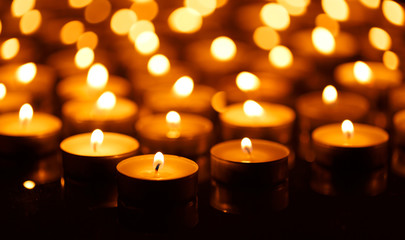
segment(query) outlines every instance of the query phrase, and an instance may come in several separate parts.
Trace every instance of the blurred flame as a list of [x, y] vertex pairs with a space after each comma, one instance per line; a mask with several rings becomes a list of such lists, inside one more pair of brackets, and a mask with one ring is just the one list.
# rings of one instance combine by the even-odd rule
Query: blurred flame
[[156, 54], [149, 59], [147, 66], [148, 72], [152, 75], [156, 76], [160, 76], [164, 75], [168, 73], [170, 69], [170, 62], [168, 58], [165, 55], [161, 54]]
[[118, 9], [113, 15], [110, 22], [110, 26], [113, 32], [118, 35], [127, 35], [131, 27], [137, 20], [137, 16], [135, 12], [130, 9]]
[[317, 28], [318, 27], [322, 27], [329, 30], [332, 34], [332, 35], [336, 37], [339, 34], [340, 30], [340, 26], [338, 22], [337, 21], [326, 14], [323, 13], [318, 15], [315, 20]]
[[269, 50], [280, 43], [280, 37], [277, 31], [276, 31], [270, 27], [266, 26], [261, 26], [257, 28], [256, 28], [253, 35], [253, 39], [256, 45], [262, 49], [267, 50]]
[[246, 137], [241, 140], [241, 148], [244, 153], [251, 154], [252, 152], [252, 144], [250, 139]]
[[216, 60], [223, 61], [228, 61], [234, 58], [236, 54], [237, 49], [236, 45], [233, 40], [228, 37], [224, 36], [220, 36], [213, 40], [210, 49], [211, 54]]
[[134, 43], [139, 35], [140, 34], [144, 32], [150, 31], [151, 32], [155, 32], [155, 28], [153, 23], [151, 21], [145, 20], [142, 20], [138, 21], [133, 24], [132, 25], [129, 31], [128, 36], [131, 42]]
[[98, 43], [98, 38], [97, 34], [91, 31], [87, 31], [89, 32], [84, 32], [84, 33], [80, 35], [76, 43], [77, 49], [81, 49], [86, 47], [94, 50], [97, 47]]
[[30, 83], [35, 77], [37, 73], [37, 68], [35, 63], [31, 62], [22, 65], [17, 68], [16, 73], [17, 81], [21, 83], [26, 84]]
[[20, 17], [24, 15], [27, 12], [33, 9], [35, 5], [36, 1], [34, 0], [13, 0], [11, 4], [11, 12], [14, 17]]
[[168, 19], [168, 23], [171, 30], [175, 32], [186, 33], [190, 34], [191, 33], [197, 32], [201, 28], [203, 19], [200, 13], [192, 8], [187, 7], [183, 7], [175, 10], [171, 13]]
[[276, 3], [268, 3], [263, 6], [260, 12], [260, 18], [264, 24], [277, 30], [284, 30], [288, 28], [290, 24], [290, 17], [288, 12], [284, 6], [280, 4]]
[[360, 83], [365, 84], [365, 83], [369, 83], [372, 77], [372, 71], [370, 67], [365, 63], [361, 61], [355, 61], [353, 71], [355, 79]]
[[179, 132], [180, 127], [181, 119], [180, 115], [175, 111], [171, 111], [166, 114], [166, 123], [169, 129], [169, 130], [166, 135], [169, 138], [178, 138], [180, 135], [180, 130]]
[[132, 4], [130, 8], [130, 9], [134, 11], [140, 20], [147, 20], [152, 21], [157, 15], [159, 11], [159, 7], [157, 2], [153, 0], [134, 0]]
[[88, 67], [93, 63], [94, 59], [94, 52], [91, 48], [85, 47], [80, 49], [79, 49], [76, 54], [75, 57], [74, 62], [75, 60], [75, 65], [80, 69], [84, 69]]
[[110, 14], [112, 7], [111, 2], [108, 0], [92, 0], [90, 4], [89, 4], [85, 7], [84, 16], [86, 21], [93, 24], [95, 23], [99, 23], [107, 19], [110, 15]]
[[42, 19], [42, 15], [41, 15], [40, 11], [36, 10], [31, 10], [27, 12], [21, 17], [19, 25], [21, 33], [28, 35], [33, 33], [40, 27]]
[[389, 69], [393, 70], [398, 69], [399, 65], [399, 58], [397, 54], [391, 51], [385, 51], [383, 55], [383, 62], [385, 66]]
[[2, 83], [0, 83], [0, 100], [4, 99], [7, 93], [7, 91], [6, 86]]
[[328, 30], [322, 27], [315, 27], [313, 31], [312, 32], [312, 42], [314, 46], [317, 51], [323, 54], [328, 55], [333, 53], [335, 49], [335, 40], [331, 32]]
[[3, 59], [8, 60], [14, 58], [19, 52], [20, 48], [20, 44], [18, 39], [16, 38], [10, 38], [2, 43], [1, 48], [1, 55]]
[[293, 55], [291, 51], [286, 47], [281, 45], [277, 45], [279, 46], [275, 46], [269, 53], [269, 60], [272, 65], [278, 68], [286, 68], [291, 66], [293, 62]]
[[353, 123], [349, 120], [344, 120], [341, 125], [341, 129], [343, 134], [348, 138], [351, 138], [353, 136], [354, 132], [354, 128]]
[[390, 50], [392, 41], [390, 35], [384, 30], [380, 28], [374, 27], [372, 27], [369, 31], [369, 40], [372, 46], [377, 49], [380, 50]]
[[104, 89], [107, 84], [109, 78], [109, 74], [108, 71], [105, 66], [99, 63], [95, 63], [97, 64], [93, 64], [90, 68], [87, 75], [87, 85], [91, 87], [91, 88], [100, 89]]
[[60, 33], [60, 38], [62, 43], [68, 45], [75, 43], [77, 41], [81, 34], [83, 34], [85, 28], [83, 23], [77, 20], [73, 20], [73, 21], [68, 22], [61, 28]]
[[193, 9], [197, 11], [204, 17], [211, 15], [215, 10], [216, 9], [217, 1], [215, 0], [185, 0], [185, 6]]
[[403, 7], [398, 3], [394, 1], [388, 0], [384, 0], [382, 3], [382, 9], [384, 17], [391, 23], [398, 26], [403, 26], [404, 24], [404, 15], [405, 15]]
[[188, 97], [192, 92], [194, 87], [194, 83], [192, 79], [188, 76], [183, 76], [176, 81], [172, 88], [172, 90], [176, 96], [183, 97]]
[[110, 110], [114, 108], [116, 104], [116, 97], [113, 92], [107, 91], [106, 91], [98, 98], [96, 104], [98, 109], [103, 110]]
[[25, 126], [32, 120], [33, 116], [33, 109], [31, 105], [27, 103], [24, 103], [20, 109], [19, 114], [19, 120], [21, 125]]
[[25, 180], [23, 184], [24, 188], [25, 188], [29, 190], [33, 189], [33, 187], [34, 189], [36, 185], [34, 181], [30, 180], [26, 180], [26, 182]]
[[85, 7], [91, 3], [93, 1], [91, 0], [69, 0], [68, 2], [70, 7], [73, 8], [81, 8]]
[[376, 9], [378, 8], [380, 4], [380, 0], [360, 0], [361, 3], [365, 6], [372, 9]]
[[160, 44], [158, 36], [153, 32], [149, 31], [145, 31], [145, 32], [140, 33], [135, 40], [135, 47], [138, 52], [144, 55], [148, 55], [153, 53], [154, 52], [158, 49]]
[[104, 136], [103, 132], [99, 129], [95, 129], [92, 133], [91, 136], [90, 143], [94, 152], [98, 151], [97, 150], [97, 148], [99, 148], [103, 142], [104, 138]]
[[153, 169], [155, 169], [156, 173], [164, 164], [164, 156], [161, 152], [157, 152], [154, 156], [153, 165]]
[[325, 13], [332, 18], [339, 21], [344, 21], [348, 20], [349, 16], [349, 7], [345, 0], [322, 0], [322, 7]]
[[245, 92], [250, 91], [254, 91], [260, 88], [260, 79], [255, 75], [249, 72], [243, 71], [238, 74], [236, 78], [236, 84], [237, 86], [240, 90]]
[[246, 115], [250, 117], [259, 117], [263, 115], [264, 114], [264, 110], [260, 104], [252, 100], [248, 100], [244, 102], [243, 106], [243, 110], [245, 114]]
[[332, 104], [336, 102], [337, 100], [338, 95], [337, 91], [335, 87], [331, 85], [329, 85], [325, 87], [322, 93], [322, 99], [325, 104]]

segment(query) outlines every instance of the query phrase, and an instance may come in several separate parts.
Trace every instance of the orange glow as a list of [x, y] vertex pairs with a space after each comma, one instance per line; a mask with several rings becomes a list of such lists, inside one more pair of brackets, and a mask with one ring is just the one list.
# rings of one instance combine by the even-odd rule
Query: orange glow
[[85, 7], [91, 3], [93, 1], [91, 0], [69, 0], [68, 2], [70, 7], [75, 8], [81, 8]]
[[385, 66], [389, 69], [393, 70], [398, 69], [400, 61], [398, 55], [395, 53], [391, 51], [385, 51], [383, 55], [383, 62]]
[[372, 9], [377, 9], [380, 5], [380, 0], [360, 0], [361, 3], [365, 6]]
[[113, 15], [111, 19], [110, 26], [113, 32], [118, 35], [127, 35], [131, 27], [137, 20], [137, 16], [133, 10], [129, 9], [121, 9], [116, 11]]
[[31, 120], [32, 120], [33, 116], [33, 109], [31, 105], [27, 103], [26, 103], [22, 105], [19, 112], [19, 121], [22, 126], [24, 126], [28, 125]]
[[4, 99], [7, 93], [7, 91], [6, 86], [2, 83], [0, 83], [0, 100]]
[[60, 32], [60, 38], [62, 43], [67, 45], [75, 43], [83, 32], [84, 32], [85, 27], [84, 27], [83, 23], [77, 20], [75, 20], [67, 23], [63, 26]]
[[284, 30], [288, 28], [290, 24], [290, 17], [288, 12], [285, 8], [285, 7], [277, 3], [269, 3], [265, 5], [261, 8], [260, 14], [260, 18], [264, 24], [275, 29], [276, 30]]
[[42, 18], [40, 11], [36, 10], [31, 10], [27, 12], [21, 17], [19, 25], [21, 33], [28, 35], [33, 33], [37, 31], [41, 24]]
[[142, 1], [137, 0], [135, 1], [134, 1], [130, 8], [130, 9], [134, 11], [138, 17], [138, 19], [152, 21], [157, 15], [159, 11], [159, 7], [157, 2], [153, 0], [140, 0]]
[[11, 38], [7, 40], [3, 42], [3, 43], [1, 46], [1, 55], [3, 59], [8, 60], [14, 58], [19, 52], [20, 48], [20, 44], [18, 39], [16, 38]]
[[175, 10], [171, 13], [168, 19], [168, 23], [171, 30], [175, 32], [184, 33], [188, 33], [188, 34], [197, 32], [201, 28], [203, 19], [202, 18], [201, 14], [197, 11], [191, 8], [187, 7], [183, 7]]
[[398, 3], [394, 1], [388, 0], [384, 0], [382, 3], [382, 9], [384, 17], [391, 23], [398, 26], [403, 26], [404, 24], [404, 15], [405, 15], [403, 7]]
[[166, 114], [166, 123], [169, 129], [169, 130], [166, 135], [167, 135], [168, 138], [178, 138], [180, 135], [179, 129], [180, 129], [181, 118], [179, 114], [175, 111], [171, 111]]
[[355, 79], [360, 83], [364, 84], [369, 83], [372, 77], [372, 71], [369, 66], [365, 63], [361, 61], [357, 61], [354, 65], [353, 71]]
[[235, 44], [233, 40], [228, 37], [224, 36], [220, 36], [213, 40], [212, 45], [211, 43], [210, 50], [211, 54], [216, 60], [223, 61], [228, 61], [234, 58], [236, 54], [237, 50], [236, 44]]
[[157, 152], [154, 156], [153, 165], [153, 169], [155, 169], [155, 172], [158, 172], [159, 168], [161, 168], [164, 164], [164, 156], [161, 152]]
[[333, 53], [335, 49], [335, 44], [336, 46], [335, 40], [331, 32], [328, 30], [322, 27], [316, 27], [312, 32], [312, 42], [316, 50], [321, 53], [325, 55], [329, 55]]
[[168, 73], [170, 69], [170, 62], [168, 58], [164, 55], [160, 54], [156, 54], [149, 59], [147, 67], [150, 74], [156, 76], [160, 76], [164, 75]]
[[382, 51], [388, 50], [392, 47], [391, 46], [392, 41], [390, 35], [384, 30], [380, 28], [374, 27], [372, 27], [369, 31], [369, 40], [370, 42], [373, 47], [379, 50], [384, 50]]
[[102, 131], [100, 129], [96, 129], [92, 132], [91, 136], [90, 143], [94, 152], [96, 152], [98, 148], [102, 145], [104, 139], [104, 135]]
[[87, 75], [87, 85], [92, 88], [95, 89], [104, 89], [108, 81], [109, 75], [109, 73], [105, 66], [99, 63], [94, 63], [90, 68]]
[[98, 43], [98, 38], [97, 34], [91, 31], [87, 31], [89, 32], [84, 32], [84, 33], [80, 35], [76, 43], [77, 49], [85, 48], [86, 47], [94, 50], [97, 47]]
[[334, 19], [330, 17], [326, 14], [319, 14], [316, 18], [315, 22], [317, 27], [322, 27], [329, 30], [335, 37], [339, 34], [340, 28], [340, 26], [338, 22]]
[[85, 20], [89, 23], [99, 23], [105, 20], [109, 17], [111, 10], [112, 7], [110, 1], [106, 0], [92, 0], [90, 4], [88, 4], [85, 8], [84, 17], [85, 15]]
[[341, 128], [342, 132], [348, 139], [352, 137], [354, 133], [354, 128], [353, 123], [349, 120], [344, 120], [341, 125]]
[[204, 17], [210, 15], [215, 11], [216, 7], [216, 0], [185, 0], [185, 1], [184, 5], [197, 11]]
[[269, 50], [280, 43], [280, 37], [277, 31], [276, 32], [273, 28], [266, 26], [263, 26], [256, 28], [253, 35], [253, 39], [256, 45], [262, 49], [267, 50]]
[[75, 61], [75, 65], [80, 69], [84, 69], [88, 67], [93, 63], [94, 59], [94, 51], [91, 49], [87, 47], [86, 47], [77, 51], [74, 61]]
[[194, 83], [192, 79], [188, 76], [183, 76], [176, 81], [172, 88], [172, 90], [176, 96], [184, 98], [189, 96], [192, 92], [194, 87]]
[[139, 34], [135, 41], [135, 47], [138, 52], [144, 55], [148, 55], [153, 53], [159, 49], [160, 43], [159, 39], [155, 32], [147, 31], [140, 34]]
[[286, 68], [291, 66], [293, 62], [293, 57], [292, 53], [287, 47], [280, 45], [276, 46], [269, 52], [269, 60], [272, 65], [278, 68]]
[[24, 187], [25, 188], [29, 190], [33, 189], [33, 187], [34, 189], [36, 185], [34, 181], [30, 180], [26, 180], [28, 181], [24, 181], [23, 185]]
[[336, 102], [337, 101], [338, 93], [335, 87], [331, 85], [329, 85], [325, 87], [322, 93], [322, 99], [325, 104], [332, 104]]
[[251, 154], [252, 152], [252, 144], [250, 139], [246, 137], [241, 140], [241, 148], [244, 153]]
[[295, 16], [301, 16], [305, 14], [307, 10], [307, 8], [310, 2], [310, 0], [277, 0], [277, 2], [284, 6], [290, 15]]
[[333, 19], [337, 20], [338, 21], [345, 21], [348, 19], [349, 15], [349, 7], [345, 0], [322, 0], [322, 7], [325, 13]]
[[139, 35], [140, 34], [144, 32], [150, 31], [151, 32], [155, 32], [155, 28], [153, 23], [151, 21], [145, 20], [141, 20], [136, 22], [131, 26], [128, 36], [130, 40], [130, 41], [134, 43]]
[[251, 117], [258, 117], [263, 116], [264, 112], [264, 110], [262, 106], [256, 102], [252, 100], [248, 100], [244, 102], [243, 106], [243, 110], [246, 116]]
[[112, 92], [108, 91], [105, 91], [97, 100], [96, 105], [98, 109], [103, 110], [110, 110], [114, 108], [116, 104], [116, 97]]
[[37, 68], [35, 64], [31, 62], [29, 63], [24, 64], [17, 68], [16, 73], [17, 81], [21, 83], [26, 84], [30, 83], [35, 77], [37, 73]]
[[34, 0], [13, 0], [11, 4], [11, 12], [14, 17], [20, 17], [24, 15], [26, 13], [34, 8], [36, 1]]
[[245, 92], [250, 91], [254, 91], [260, 88], [260, 79], [255, 75], [249, 72], [243, 71], [238, 74], [236, 78], [236, 84], [237, 86], [240, 90]]

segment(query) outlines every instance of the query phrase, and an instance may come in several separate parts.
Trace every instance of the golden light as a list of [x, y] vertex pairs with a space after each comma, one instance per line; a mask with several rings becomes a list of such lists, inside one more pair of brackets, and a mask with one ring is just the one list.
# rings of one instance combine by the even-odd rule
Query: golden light
[[399, 65], [399, 58], [397, 54], [391, 51], [385, 51], [383, 55], [383, 62], [385, 66], [389, 69], [393, 70], [398, 69]]
[[343, 134], [347, 137], [345, 138], [351, 138], [353, 136], [354, 132], [354, 128], [353, 123], [349, 120], [344, 120], [341, 125], [341, 129]]
[[227, 100], [225, 91], [219, 91], [213, 95], [211, 99], [211, 105], [212, 107], [215, 111], [220, 113], [225, 111], [226, 109], [227, 104]]
[[34, 181], [30, 180], [26, 180], [26, 182], [25, 180], [23, 184], [24, 188], [25, 188], [29, 190], [33, 189], [33, 187], [34, 189], [36, 185]]
[[98, 43], [98, 38], [97, 34], [91, 31], [87, 31], [89, 32], [84, 32], [84, 33], [80, 35], [76, 43], [77, 49], [81, 49], [87, 47], [94, 50], [97, 47]]
[[161, 54], [156, 54], [149, 59], [147, 66], [148, 72], [152, 75], [156, 76], [160, 76], [164, 75], [169, 72], [170, 68], [170, 62], [168, 58], [165, 55]]
[[333, 19], [337, 20], [338, 21], [345, 21], [348, 19], [349, 15], [349, 7], [346, 1], [344, 0], [322, 0], [322, 7], [325, 13]]
[[248, 100], [244, 102], [243, 106], [243, 110], [246, 116], [247, 115], [249, 117], [259, 117], [263, 115], [264, 114], [264, 110], [262, 106], [258, 103], [252, 100]]
[[36, 31], [37, 31], [41, 24], [42, 18], [41, 12], [35, 9], [36, 10], [31, 10], [25, 13], [21, 18], [19, 24], [20, 30], [22, 34], [28, 35], [33, 33]]
[[252, 144], [250, 139], [246, 137], [241, 140], [241, 148], [244, 153], [251, 154], [252, 152]]
[[35, 5], [36, 1], [34, 0], [13, 0], [11, 4], [11, 12], [14, 17], [20, 17], [24, 15], [27, 12], [33, 9]]
[[176, 96], [184, 98], [189, 96], [192, 92], [194, 87], [194, 83], [192, 79], [188, 76], [182, 76], [184, 77], [180, 77], [175, 83], [172, 88], [172, 90]]
[[16, 77], [18, 82], [25, 84], [27, 84], [32, 81], [35, 77], [37, 73], [37, 68], [35, 63], [31, 62], [22, 65], [17, 68], [16, 73]]
[[124, 35], [128, 34], [131, 27], [137, 20], [137, 16], [133, 10], [129, 9], [118, 9], [113, 15], [110, 22], [110, 26], [113, 32], [118, 35]]
[[130, 8], [130, 9], [134, 11], [138, 17], [138, 19], [148, 20], [150, 21], [154, 19], [157, 15], [159, 11], [159, 7], [157, 2], [153, 0], [140, 0], [142, 1], [137, 0], [135, 1], [133, 1], [133, 3]]
[[168, 19], [168, 23], [171, 30], [175, 32], [183, 33], [187, 33], [188, 34], [197, 32], [201, 28], [203, 20], [201, 14], [197, 11], [191, 8], [187, 7], [183, 7], [175, 10], [171, 13]]
[[361, 61], [356, 61], [354, 64], [353, 72], [356, 80], [357, 81], [362, 84], [369, 83], [372, 77], [372, 71], [370, 67], [365, 63]]
[[307, 10], [307, 8], [310, 2], [310, 0], [277, 0], [277, 2], [284, 6], [290, 15], [295, 16], [301, 16], [305, 14]]
[[276, 32], [273, 28], [266, 26], [263, 26], [256, 28], [253, 34], [253, 39], [256, 45], [262, 49], [267, 50], [269, 50], [280, 43], [280, 37], [277, 31]]
[[372, 46], [377, 49], [380, 50], [384, 50], [382, 51], [388, 50], [392, 47], [391, 46], [392, 41], [390, 35], [384, 30], [380, 28], [374, 27], [372, 27], [369, 31], [369, 40]]
[[0, 35], [2, 31], [2, 23], [0, 19]]
[[96, 103], [97, 109], [104, 110], [110, 110], [114, 108], [116, 104], [116, 97], [113, 92], [107, 91], [106, 91], [98, 98]]
[[154, 52], [159, 48], [160, 44], [159, 39], [155, 32], [147, 31], [140, 34], [139, 34], [135, 41], [135, 47], [138, 52], [144, 55], [148, 55], [153, 53]]
[[16, 38], [11, 38], [7, 40], [3, 42], [3, 43], [1, 46], [1, 55], [3, 59], [8, 60], [14, 58], [19, 52], [20, 48], [20, 44], [18, 39]]
[[360, 0], [360, 4], [361, 3], [365, 6], [372, 9], [377, 9], [380, 5], [380, 0]]
[[324, 89], [322, 93], [322, 99], [325, 104], [332, 104], [336, 102], [338, 97], [338, 93], [335, 87], [331, 85], [327, 85]]
[[237, 50], [236, 44], [235, 44], [233, 40], [228, 37], [224, 36], [220, 36], [213, 40], [211, 45], [210, 48], [211, 55], [216, 59], [220, 61], [228, 61], [234, 58], [236, 54]]
[[166, 135], [169, 138], [178, 138], [180, 135], [180, 130], [179, 132], [180, 127], [181, 119], [180, 115], [175, 111], [171, 111], [166, 114], [166, 123], [169, 130]]
[[313, 31], [312, 32], [312, 42], [314, 46], [317, 51], [323, 54], [328, 55], [332, 54], [334, 52], [336, 43], [335, 44], [335, 39], [330, 31], [325, 28], [321, 27], [315, 27]]
[[315, 25], [319, 27], [322, 27], [329, 30], [332, 34], [332, 35], [336, 37], [339, 34], [340, 30], [340, 26], [338, 22], [334, 19], [330, 17], [326, 14], [322, 13], [317, 16], [315, 20]]
[[69, 0], [68, 2], [70, 7], [73, 8], [81, 8], [85, 7], [91, 3], [93, 1], [91, 0]]
[[155, 172], [158, 172], [159, 168], [161, 168], [164, 164], [164, 156], [161, 152], [157, 152], [154, 156], [153, 165], [153, 169], [155, 169]]
[[292, 65], [293, 61], [293, 55], [291, 51], [286, 47], [281, 45], [277, 45], [279, 46], [275, 46], [269, 53], [269, 60], [272, 65], [278, 68], [286, 68]]
[[85, 9], [84, 13], [85, 19], [88, 23], [99, 23], [107, 19], [110, 14], [112, 6], [109, 0], [92, 0], [91, 3], [86, 6]]
[[83, 48], [78, 50], [76, 54], [75, 55], [75, 60], [74, 58], [75, 64], [79, 69], [84, 69], [88, 67], [93, 63], [94, 59], [94, 52], [91, 48], [85, 47]]
[[31, 105], [27, 103], [26, 103], [22, 105], [19, 111], [19, 121], [22, 126], [26, 126], [32, 120], [33, 116], [33, 109]]
[[405, 15], [403, 7], [398, 3], [394, 1], [388, 0], [384, 0], [382, 3], [382, 11], [385, 18], [391, 23], [398, 26], [403, 26], [404, 24], [404, 15]]
[[214, 12], [216, 8], [217, 2], [216, 0], [185, 0], [185, 1], [184, 5], [197, 11], [204, 17], [210, 15]]
[[238, 74], [236, 78], [236, 84], [237, 86], [240, 90], [245, 92], [250, 91], [254, 91], [260, 88], [260, 79], [255, 75], [249, 72], [243, 71]]
[[155, 28], [153, 23], [151, 21], [145, 20], [142, 20], [135, 22], [131, 27], [129, 31], [128, 36], [131, 42], [134, 43], [139, 35], [140, 34], [147, 31], [154, 32], [155, 32]]
[[277, 3], [268, 3], [263, 6], [260, 12], [260, 18], [261, 20], [264, 24], [277, 30], [284, 30], [288, 28], [290, 24], [290, 17], [288, 12], [285, 8], [285, 7]]
[[95, 129], [92, 133], [91, 135], [90, 142], [92, 148], [94, 152], [96, 152], [98, 147], [99, 148], [102, 144], [104, 139], [104, 135], [102, 131], [99, 129]]
[[6, 86], [2, 83], [0, 83], [0, 100], [4, 99], [7, 93], [7, 91]]
[[60, 38], [62, 43], [67, 45], [75, 43], [77, 41], [81, 34], [83, 34], [85, 28], [83, 23], [77, 20], [73, 20], [73, 21], [68, 22], [61, 28], [60, 33]]
[[104, 89], [107, 84], [109, 77], [109, 73], [105, 66], [99, 63], [94, 63], [90, 68], [87, 75], [87, 85], [95, 89]]

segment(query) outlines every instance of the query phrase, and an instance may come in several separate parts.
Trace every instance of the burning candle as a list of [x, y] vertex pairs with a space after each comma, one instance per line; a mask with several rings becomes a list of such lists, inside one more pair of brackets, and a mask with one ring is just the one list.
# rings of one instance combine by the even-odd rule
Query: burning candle
[[0, 83], [0, 113], [3, 113], [14, 112], [18, 111], [21, 106], [25, 103], [32, 103], [32, 98], [30, 94], [26, 92], [8, 92], [6, 87], [4, 83]]
[[57, 150], [62, 124], [59, 119], [49, 114], [37, 112], [34, 114], [32, 107], [28, 104], [24, 104], [20, 109], [19, 113], [6, 113], [0, 116], [0, 153], [4, 155], [43, 155]]

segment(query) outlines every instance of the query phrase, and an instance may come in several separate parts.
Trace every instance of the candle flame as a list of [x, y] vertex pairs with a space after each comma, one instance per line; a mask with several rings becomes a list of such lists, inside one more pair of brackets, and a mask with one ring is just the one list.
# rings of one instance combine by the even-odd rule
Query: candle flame
[[260, 79], [255, 75], [249, 72], [243, 71], [238, 74], [236, 78], [236, 82], [237, 86], [240, 90], [245, 92], [258, 90], [260, 86]]
[[398, 3], [394, 1], [388, 0], [384, 0], [382, 3], [382, 11], [385, 18], [391, 23], [398, 26], [402, 26], [404, 25], [405, 13], [404, 8]]
[[398, 69], [399, 63], [400, 62], [399, 58], [397, 54], [391, 51], [385, 51], [383, 55], [383, 62], [385, 66], [389, 69], [393, 70]]
[[18, 39], [16, 38], [10, 38], [2, 43], [1, 48], [1, 57], [6, 60], [12, 59], [13, 58], [19, 53], [20, 47], [20, 43]]
[[140, 54], [147, 55], [154, 53], [159, 47], [160, 46], [160, 42], [159, 38], [155, 32], [150, 31], [146, 31], [141, 33], [136, 37], [135, 42], [135, 48]]
[[31, 10], [27, 12], [21, 17], [19, 25], [21, 33], [28, 35], [32, 34], [36, 31], [37, 31], [41, 24], [42, 20], [42, 16], [40, 11], [35, 9], [36, 10]]
[[33, 114], [33, 109], [31, 105], [27, 103], [24, 103], [20, 109], [19, 114], [19, 120], [21, 124], [21, 125], [26, 126], [32, 120]]
[[92, 132], [90, 141], [93, 151], [96, 152], [98, 147], [103, 143], [104, 137], [104, 136], [103, 132], [99, 129], [96, 129]]
[[246, 115], [250, 117], [259, 117], [263, 115], [264, 111], [263, 107], [258, 103], [252, 100], [248, 100], [244, 102], [243, 106], [243, 110]]
[[193, 33], [197, 31], [202, 27], [203, 19], [202, 15], [199, 12], [192, 8], [188, 7], [183, 7], [175, 9], [168, 18], [168, 24], [171, 30], [175, 32], [185, 33], [189, 34]]
[[246, 137], [241, 140], [241, 148], [243, 152], [248, 154], [251, 155], [252, 151], [252, 144], [250, 139]]
[[329, 85], [325, 87], [322, 93], [322, 99], [325, 104], [332, 104], [336, 102], [337, 100], [338, 95], [337, 91], [335, 87], [331, 85]]
[[96, 63], [91, 66], [88, 72], [87, 79], [87, 85], [95, 89], [104, 89], [108, 81], [109, 75], [108, 71], [105, 66], [99, 63]]
[[153, 165], [153, 169], [154, 167], [156, 174], [160, 168], [164, 165], [164, 156], [161, 152], [157, 152], [154, 156]]
[[160, 76], [164, 75], [168, 73], [170, 69], [170, 62], [168, 58], [165, 55], [161, 54], [156, 54], [149, 59], [147, 66], [148, 72], [152, 75], [156, 76]]
[[98, 109], [103, 110], [110, 110], [114, 108], [116, 104], [116, 97], [113, 92], [107, 91], [106, 91], [99, 97], [96, 104]]
[[360, 83], [364, 84], [369, 83], [372, 77], [372, 71], [370, 67], [365, 63], [361, 61], [355, 61], [353, 71], [355, 79]]
[[346, 1], [344, 0], [322, 0], [322, 7], [325, 13], [332, 18], [339, 21], [344, 21], [348, 20], [349, 14], [349, 7]]
[[20, 17], [24, 15], [27, 12], [34, 8], [36, 0], [13, 0], [11, 6], [11, 12], [14, 17]]
[[69, 0], [68, 3], [69, 1], [69, 6], [72, 8], [81, 8], [85, 7], [91, 3], [93, 1], [91, 0]]
[[35, 63], [31, 62], [29, 63], [24, 64], [17, 68], [16, 73], [17, 78], [18, 82], [25, 84], [27, 84], [31, 82], [35, 77], [37, 73], [37, 68]]
[[353, 123], [349, 120], [344, 120], [341, 125], [341, 128], [342, 132], [348, 139], [352, 137], [354, 133], [354, 128]]
[[116, 34], [119, 35], [127, 35], [132, 25], [136, 22], [138, 18], [135, 12], [131, 9], [129, 9], [123, 8], [118, 10], [112, 15], [110, 23], [111, 30]]
[[75, 60], [75, 65], [80, 69], [84, 69], [88, 67], [93, 63], [94, 59], [94, 52], [91, 48], [87, 47], [86, 47], [79, 49], [75, 55], [74, 62]]
[[276, 3], [269, 3], [265, 5], [261, 8], [260, 14], [260, 18], [263, 23], [268, 26], [271, 27], [276, 30], [284, 30], [288, 28], [290, 24], [290, 18], [289, 14], [287, 10], [283, 5]]
[[321, 27], [315, 27], [313, 31], [312, 32], [312, 42], [314, 46], [317, 51], [323, 54], [328, 55], [332, 54], [335, 50], [335, 39], [332, 34], [328, 29]]
[[65, 24], [64, 24], [59, 33], [61, 42], [66, 45], [74, 44], [78, 39], [83, 32], [84, 32], [85, 28], [84, 24], [80, 21], [76, 20], [72, 20], [74, 21], [70, 21]]
[[209, 16], [210, 15], [214, 12], [216, 8], [216, 4], [217, 0], [203, 0], [205, 1], [197, 0], [185, 0], [185, 4], [184, 5], [193, 9], [200, 13], [203, 17]]
[[24, 188], [25, 188], [29, 190], [33, 189], [33, 187], [34, 189], [36, 185], [34, 181], [30, 180], [26, 180], [26, 182], [25, 180], [23, 184]]
[[281, 45], [278, 45], [271, 49], [271, 50], [269, 53], [269, 57], [270, 63], [274, 66], [278, 68], [286, 68], [292, 65], [293, 61], [293, 55], [291, 51], [286, 47]]
[[377, 9], [380, 5], [380, 0], [360, 0], [361, 3], [365, 6], [372, 9]]
[[184, 98], [189, 96], [192, 92], [194, 87], [194, 83], [192, 79], [188, 76], [183, 76], [176, 81], [172, 88], [172, 90], [176, 96], [178, 96]]
[[167, 133], [167, 137], [172, 138], [177, 138], [180, 136], [179, 127], [180, 129], [181, 118], [179, 114], [175, 111], [171, 111], [166, 114], [166, 123], [169, 129], [169, 130]]
[[390, 35], [383, 29], [376, 27], [372, 27], [369, 31], [369, 40], [372, 46], [377, 49], [380, 50], [384, 50], [382, 51], [388, 50], [391, 48], [392, 40]]
[[7, 93], [7, 91], [6, 86], [2, 83], [0, 83], [0, 100], [4, 99]]
[[213, 40], [212, 45], [211, 43], [210, 50], [211, 54], [216, 60], [221, 61], [228, 61], [234, 58], [236, 54], [237, 49], [236, 45], [233, 40], [228, 37], [224, 36], [220, 36]]

